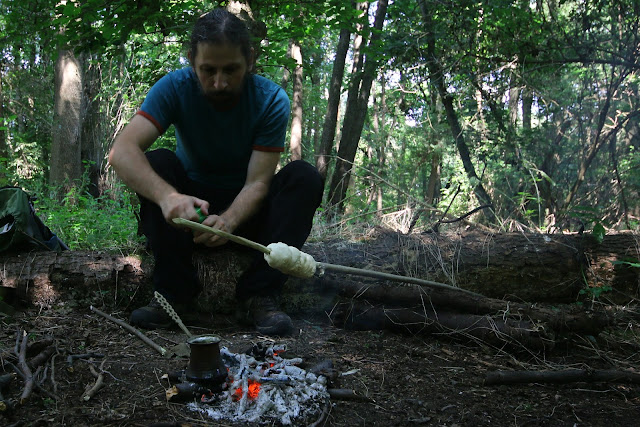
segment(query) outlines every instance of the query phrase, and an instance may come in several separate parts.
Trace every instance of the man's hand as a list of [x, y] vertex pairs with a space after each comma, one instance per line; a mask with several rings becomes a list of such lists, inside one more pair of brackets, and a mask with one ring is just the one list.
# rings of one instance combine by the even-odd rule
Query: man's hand
[[207, 201], [191, 196], [175, 192], [168, 194], [160, 200], [159, 205], [166, 221], [170, 224], [174, 224], [172, 219], [177, 218], [182, 218], [194, 221], [199, 222], [199, 216], [195, 208], [199, 208], [204, 215], [208, 215], [209, 204]]
[[[215, 247], [223, 245], [228, 242], [228, 239], [223, 238], [214, 234], [196, 231], [194, 231], [194, 243], [199, 244], [203, 244], [208, 247]], [[222, 216], [216, 215], [209, 215], [201, 224], [230, 233], [234, 231], [235, 227], [230, 224], [230, 221]]]

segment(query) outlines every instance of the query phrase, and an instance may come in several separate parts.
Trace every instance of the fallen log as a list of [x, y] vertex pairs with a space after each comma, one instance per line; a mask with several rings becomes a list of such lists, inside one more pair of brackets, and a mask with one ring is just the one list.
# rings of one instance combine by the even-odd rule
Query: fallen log
[[132, 294], [136, 292], [140, 285], [148, 280], [141, 258], [133, 256], [124, 256], [93, 252], [66, 251], [61, 253], [49, 252], [33, 252], [14, 255], [7, 255], [0, 257], [3, 267], [0, 271], [0, 288], [13, 293], [17, 299], [43, 307], [49, 307], [60, 298], [63, 293], [73, 293], [74, 298], [79, 299], [85, 298], [103, 290], [108, 291], [110, 298], [114, 305], [129, 302]]
[[551, 351], [555, 345], [553, 331], [548, 331], [531, 322], [451, 312], [443, 310], [436, 310], [432, 307], [418, 306], [411, 308], [398, 308], [381, 305], [375, 306], [364, 303], [353, 303], [340, 303], [330, 312], [330, 317], [336, 326], [358, 330], [389, 330], [413, 334], [425, 334], [441, 336], [446, 336], [452, 339], [468, 341], [473, 340], [498, 347], [508, 346], [515, 349], [519, 348], [540, 352]]
[[432, 321], [441, 313], [451, 312], [464, 313], [471, 315], [494, 315], [499, 317], [539, 323], [543, 322], [550, 330], [557, 333], [568, 332], [596, 335], [613, 322], [613, 317], [604, 311], [589, 310], [579, 306], [556, 307], [553, 309], [530, 304], [519, 303], [492, 298], [475, 296], [446, 289], [436, 289], [423, 287], [415, 285], [393, 286], [358, 282], [344, 279], [333, 278], [324, 280], [321, 286], [333, 289], [344, 299], [363, 301], [374, 303], [383, 304], [388, 307], [411, 307], [418, 303], [429, 310], [433, 311]]
[[551, 371], [499, 371], [489, 372], [486, 376], [484, 383], [486, 385], [503, 385], [533, 383], [564, 383], [583, 382], [592, 383], [596, 382], [640, 384], [640, 373], [628, 371], [614, 370], [567, 369], [569, 370]]
[[[573, 302], [579, 297], [579, 291], [609, 286], [612, 290], [610, 297], [621, 302], [640, 297], [640, 268], [616, 262], [640, 260], [640, 237], [631, 233], [606, 235], [601, 243], [587, 235], [546, 235], [461, 233], [412, 235], [407, 236], [390, 231], [377, 231], [372, 237], [356, 242], [334, 240], [307, 244], [303, 249], [317, 261], [446, 283], [493, 298], [532, 302]], [[148, 257], [123, 256], [107, 253], [66, 251], [62, 253], [38, 252], [0, 257], [3, 267], [0, 271], [0, 288], [11, 289], [22, 299], [45, 307], [56, 301], [64, 291], [72, 291], [77, 299], [100, 291], [109, 293], [109, 303], [128, 305], [140, 287], [151, 293], [149, 281], [152, 264]], [[202, 250], [193, 255], [204, 287], [204, 296], [223, 305], [229, 305], [235, 281], [248, 265], [254, 253], [229, 246], [221, 250]], [[295, 289], [307, 286], [315, 279], [290, 279], [288, 287]]]

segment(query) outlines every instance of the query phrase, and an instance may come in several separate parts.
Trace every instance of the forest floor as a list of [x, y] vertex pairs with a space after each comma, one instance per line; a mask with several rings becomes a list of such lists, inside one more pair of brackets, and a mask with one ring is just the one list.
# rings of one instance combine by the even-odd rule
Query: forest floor
[[[294, 425], [308, 425], [320, 419], [317, 425], [338, 426], [384, 426], [403, 425], [470, 426], [490, 425], [509, 426], [539, 425], [558, 426], [611, 426], [634, 425], [640, 418], [640, 384], [602, 382], [554, 384], [484, 385], [486, 373], [498, 370], [552, 370], [576, 368], [634, 370], [640, 366], [640, 341], [636, 332], [640, 326], [637, 321], [626, 321], [596, 337], [569, 336], [549, 354], [533, 354], [523, 350], [504, 351], [481, 343], [453, 341], [444, 336], [403, 335], [380, 331], [355, 331], [336, 328], [323, 319], [305, 319], [295, 317], [295, 336], [274, 341], [287, 347], [286, 357], [301, 357], [307, 367], [330, 358], [338, 374], [330, 386], [355, 391], [362, 399], [355, 401], [331, 399], [322, 418], [320, 410], [312, 419], [298, 420]], [[168, 403], [164, 395], [169, 385], [163, 374], [184, 369], [189, 361], [184, 357], [164, 357], [123, 328], [68, 299], [47, 310], [29, 308], [0, 319], [0, 366], [3, 372], [12, 372], [11, 364], [17, 365], [15, 354], [17, 337], [25, 330], [31, 343], [52, 337], [57, 352], [38, 373], [43, 382], [23, 404], [17, 404], [25, 382], [16, 377], [2, 393], [15, 407], [0, 412], [0, 425], [115, 425], [130, 426], [167, 425], [244, 425], [231, 422], [212, 420], [180, 403]], [[194, 334], [215, 334], [231, 352], [240, 352], [266, 339], [224, 317], [204, 316], [190, 328]], [[177, 330], [146, 332], [154, 342], [168, 348], [185, 341], [185, 334]], [[97, 381], [90, 369], [92, 363], [96, 372], [102, 363], [104, 386], [89, 400], [81, 399], [86, 387]], [[69, 362], [69, 355], [96, 353], [105, 357], [92, 360], [82, 357]], [[109, 311], [114, 317], [126, 320], [128, 311]]]

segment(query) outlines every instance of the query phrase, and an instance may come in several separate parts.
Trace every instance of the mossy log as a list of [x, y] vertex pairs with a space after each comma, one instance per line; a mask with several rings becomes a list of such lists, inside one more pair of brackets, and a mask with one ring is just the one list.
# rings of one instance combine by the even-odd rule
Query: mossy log
[[[341, 241], [309, 242], [303, 249], [318, 261], [420, 278], [460, 287], [499, 300], [528, 303], [560, 303], [575, 302], [580, 296], [597, 295], [603, 290], [612, 289], [600, 295], [617, 302], [629, 302], [640, 295], [640, 268], [615, 261], [639, 262], [640, 256], [640, 240], [637, 234], [608, 234], [601, 243], [587, 235], [529, 235], [515, 233], [490, 235], [479, 233], [404, 235], [387, 231], [374, 231], [368, 238], [357, 241]], [[103, 298], [104, 302], [127, 307], [137, 297], [147, 298], [151, 293], [149, 279], [152, 266], [149, 257], [128, 256], [91, 252], [68, 251], [60, 253], [38, 252], [1, 256], [0, 289], [10, 289], [21, 298], [43, 306], [52, 304], [62, 292], [71, 292], [74, 296]], [[224, 312], [233, 307], [235, 281], [248, 265], [252, 251], [227, 248], [222, 250], [200, 250], [193, 257], [203, 284], [203, 305]], [[347, 288], [359, 285], [397, 287], [402, 284], [328, 272], [325, 276], [308, 279], [291, 278], [286, 287], [288, 307], [292, 312], [312, 309], [325, 310], [339, 292], [336, 283], [344, 284]], [[466, 310], [478, 309], [479, 303], [455, 296], [450, 303]], [[401, 297], [412, 301], [417, 295], [409, 293]], [[433, 303], [438, 293], [432, 293], [430, 297]], [[488, 310], [497, 309], [489, 304]], [[399, 288], [399, 295], [406, 292]]]

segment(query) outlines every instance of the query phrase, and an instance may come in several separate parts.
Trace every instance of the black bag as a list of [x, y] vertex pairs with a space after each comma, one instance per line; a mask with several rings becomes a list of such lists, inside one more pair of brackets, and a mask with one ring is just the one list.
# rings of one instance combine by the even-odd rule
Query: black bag
[[31, 197], [22, 188], [8, 186], [0, 188], [0, 252], [13, 252], [39, 250], [61, 251], [70, 249], [36, 216]]

